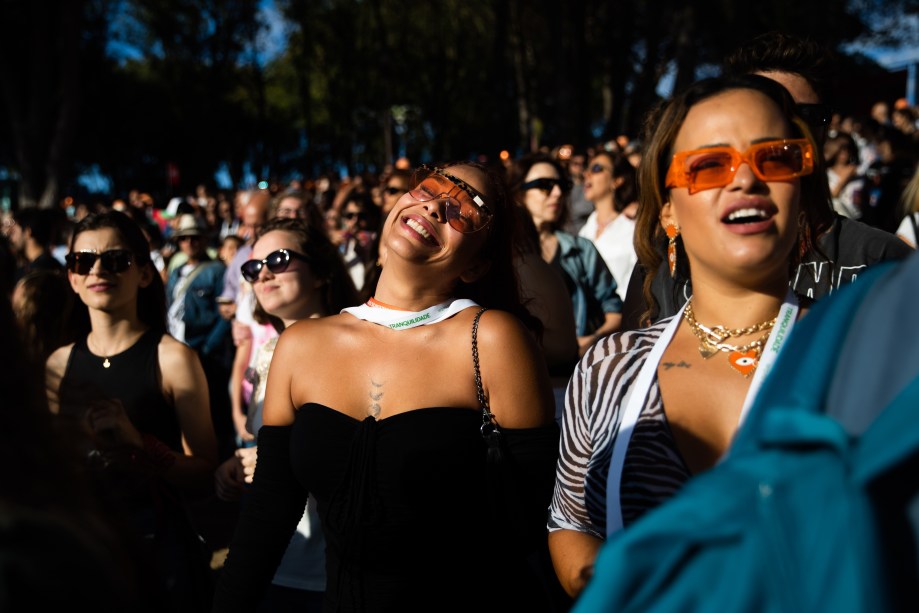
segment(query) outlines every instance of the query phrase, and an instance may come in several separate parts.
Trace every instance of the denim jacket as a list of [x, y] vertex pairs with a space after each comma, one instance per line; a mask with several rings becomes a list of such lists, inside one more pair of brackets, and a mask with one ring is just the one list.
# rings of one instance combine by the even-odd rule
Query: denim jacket
[[576, 326], [576, 332], [579, 337], [591, 334], [603, 324], [606, 313], [618, 313], [622, 311], [622, 302], [617, 293], [617, 285], [607, 266], [596, 248], [590, 240], [561, 231], [556, 231], [555, 235], [558, 241], [558, 253], [556, 261], [561, 267], [567, 277], [566, 281], [571, 293]]
[[[219, 348], [229, 331], [229, 324], [219, 313], [216, 300], [223, 288], [225, 267], [220, 261], [211, 261], [200, 264], [204, 269], [195, 276], [185, 293], [184, 300], [185, 343], [203, 354], [208, 354], [215, 349]], [[181, 267], [172, 272], [167, 283], [167, 301], [172, 304], [175, 288], [180, 279]]]

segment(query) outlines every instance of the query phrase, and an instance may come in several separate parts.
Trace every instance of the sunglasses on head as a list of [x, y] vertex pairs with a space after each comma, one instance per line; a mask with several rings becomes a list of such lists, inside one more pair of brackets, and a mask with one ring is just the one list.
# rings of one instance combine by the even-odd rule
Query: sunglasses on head
[[493, 217], [493, 213], [485, 203], [481, 194], [462, 180], [446, 172], [442, 169], [423, 166], [420, 172], [426, 175], [409, 193], [415, 200], [422, 202], [443, 200], [446, 206], [445, 211], [447, 221], [454, 230], [466, 234], [478, 231], [486, 227]]
[[601, 173], [605, 171], [611, 171], [612, 169], [599, 163], [594, 163], [587, 169], [590, 174], [597, 174]]
[[311, 260], [307, 256], [291, 250], [285, 249], [280, 249], [270, 253], [264, 260], [249, 260], [242, 264], [240, 268], [243, 278], [250, 283], [254, 283], [259, 277], [263, 267], [267, 267], [272, 274], [278, 274], [286, 271], [292, 259], [296, 258], [303, 261], [309, 262]]
[[80, 275], [87, 275], [92, 270], [98, 258], [102, 270], [111, 273], [121, 273], [125, 271], [131, 266], [133, 259], [133, 253], [126, 249], [113, 249], [99, 253], [92, 251], [86, 251], [72, 252], [66, 255], [65, 259], [67, 268], [70, 272]]
[[772, 140], [755, 144], [742, 153], [728, 146], [711, 147], [680, 152], [674, 155], [664, 183], [667, 188], [688, 188], [690, 194], [705, 190], [728, 185], [733, 179], [742, 163], [747, 163], [757, 178], [765, 182], [790, 180], [813, 172], [814, 152], [812, 144], [806, 139]]
[[566, 193], [570, 190], [572, 186], [571, 182], [565, 179], [551, 178], [539, 178], [523, 183], [520, 188], [521, 191], [526, 191], [534, 189], [537, 189], [546, 193], [549, 194], [555, 186], [558, 186], [562, 193]]

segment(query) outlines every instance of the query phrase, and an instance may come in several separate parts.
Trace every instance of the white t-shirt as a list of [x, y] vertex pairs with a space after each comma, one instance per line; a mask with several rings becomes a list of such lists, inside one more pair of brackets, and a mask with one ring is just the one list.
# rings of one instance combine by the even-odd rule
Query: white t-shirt
[[617, 293], [624, 302], [630, 276], [638, 259], [633, 246], [633, 238], [635, 226], [635, 220], [621, 214], [607, 226], [606, 226], [598, 238], [597, 233], [597, 214], [595, 210], [589, 217], [580, 231], [579, 235], [592, 241], [607, 265], [617, 284]]
[[[911, 243], [914, 247], [919, 246], [919, 242], [915, 233], [915, 229], [908, 216], [905, 216], [901, 222], [896, 232], [896, 234], [904, 238]], [[919, 212], [911, 213], [918, 226], [919, 224]]]
[[[832, 198], [833, 206], [836, 212], [849, 218], [859, 220], [862, 215], [861, 209], [856, 205], [855, 200], [856, 193], [862, 188], [862, 182], [856, 178], [847, 183], [842, 189], [838, 196]], [[839, 175], [831, 168], [827, 168], [828, 183], [831, 191], [835, 189], [841, 179]]]

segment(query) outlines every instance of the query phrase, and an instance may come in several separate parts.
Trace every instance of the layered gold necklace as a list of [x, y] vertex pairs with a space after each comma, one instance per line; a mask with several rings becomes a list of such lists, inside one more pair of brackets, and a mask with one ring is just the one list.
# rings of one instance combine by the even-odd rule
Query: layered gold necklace
[[[698, 322], [694, 316], [691, 299], [687, 302], [684, 312], [684, 316], [692, 331], [699, 341], [699, 351], [702, 358], [707, 359], [720, 352], [727, 352], [730, 366], [744, 377], [749, 377], [756, 369], [763, 348], [778, 317], [742, 328], [730, 329], [723, 326], [707, 326]], [[761, 336], [746, 344], [739, 346], [724, 342], [733, 337], [740, 337], [758, 333], [763, 332]]]

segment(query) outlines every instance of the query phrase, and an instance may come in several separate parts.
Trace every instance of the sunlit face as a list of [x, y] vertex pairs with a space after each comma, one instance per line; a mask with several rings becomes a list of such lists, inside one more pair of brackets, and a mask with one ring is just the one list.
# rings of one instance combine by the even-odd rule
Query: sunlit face
[[[73, 290], [90, 310], [97, 310], [112, 313], [122, 310], [136, 310], [139, 288], [148, 286], [152, 279], [151, 265], [138, 266], [136, 258], [132, 258], [132, 264], [123, 272], [115, 273], [106, 270], [98, 258], [86, 276], [68, 270], [68, 278]], [[82, 232], [76, 237], [73, 248], [73, 252], [88, 251], [99, 253], [117, 249], [131, 249], [115, 228], [102, 228]]]
[[[690, 264], [694, 285], [703, 274], [718, 277], [732, 276], [747, 281], [766, 279], [775, 274], [787, 274], [789, 257], [797, 240], [800, 187], [800, 180], [765, 182], [757, 179], [747, 162], [742, 162], [730, 183], [722, 187], [706, 189], [690, 195], [687, 188], [673, 188], [662, 210], [661, 223], [665, 228], [671, 223], [679, 227]], [[690, 109], [673, 145], [673, 153], [716, 146], [729, 146], [744, 152], [753, 144], [763, 141], [795, 137], [777, 105], [762, 93], [747, 89], [731, 90], [700, 102]]]
[[300, 198], [292, 197], [286, 197], [279, 202], [275, 214], [275, 218], [280, 218], [295, 219], [304, 217], [305, 209], [305, 204]]
[[612, 165], [611, 161], [609, 157], [601, 154], [592, 158], [588, 164], [584, 172], [584, 194], [587, 200], [594, 202], [601, 200], [610, 196], [615, 188]]
[[[557, 221], [560, 212], [560, 207], [563, 194], [560, 185], [554, 184], [548, 191], [538, 188], [528, 189], [518, 196], [526, 207], [538, 229], [542, 223]], [[533, 165], [525, 177], [524, 184], [539, 179], [560, 179], [559, 173], [553, 165], [541, 162]]]
[[[304, 311], [310, 304], [318, 282], [310, 270], [308, 263], [298, 258], [292, 258], [286, 269], [282, 272], [272, 273], [267, 266], [263, 266], [256, 281], [252, 285], [256, 296], [263, 309], [269, 314], [289, 323], [310, 315]], [[303, 250], [299, 245], [294, 234], [281, 230], [269, 232], [260, 237], [253, 246], [251, 259], [264, 260], [270, 253], [283, 249], [303, 254]]]
[[346, 204], [342, 216], [346, 230], [353, 234], [360, 230], [366, 229], [367, 225], [366, 214], [361, 205], [352, 201]]
[[[478, 255], [490, 231], [488, 226], [478, 231], [466, 234], [460, 232], [448, 223], [446, 204], [443, 198], [425, 201], [415, 199], [410, 192], [406, 192], [399, 200], [383, 226], [382, 242], [390, 256], [401, 257], [412, 262], [433, 264], [447, 276], [458, 278], [478, 262]], [[447, 172], [463, 181], [484, 196], [485, 206], [489, 204], [486, 175], [477, 168], [460, 164], [446, 168]], [[446, 179], [442, 179], [444, 191], [453, 187]], [[460, 197], [469, 198], [464, 192]]]
[[242, 212], [240, 226], [238, 231], [240, 236], [248, 239], [254, 236], [259, 228], [266, 222], [266, 210], [261, 205], [250, 203], [245, 206]]
[[384, 215], [388, 214], [394, 207], [403, 194], [409, 189], [408, 178], [400, 175], [390, 177], [383, 188], [382, 195], [382, 211]]
[[180, 251], [187, 256], [191, 258], [199, 256], [203, 253], [206, 247], [206, 242], [204, 237], [199, 235], [185, 235], [176, 238]]

